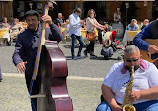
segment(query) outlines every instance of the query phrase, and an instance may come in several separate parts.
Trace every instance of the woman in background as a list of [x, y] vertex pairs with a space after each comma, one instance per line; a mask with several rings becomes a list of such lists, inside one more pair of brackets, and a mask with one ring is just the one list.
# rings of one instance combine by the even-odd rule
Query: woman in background
[[[95, 20], [96, 15], [95, 11], [92, 9], [91, 8], [88, 12], [86, 21], [87, 33], [95, 31], [95, 28], [102, 30], [106, 29], [104, 28], [106, 27], [98, 23], [96, 19]], [[91, 40], [89, 44], [84, 51], [85, 58], [86, 56], [87, 58], [87, 53], [89, 53], [91, 57], [96, 57], [96, 55], [94, 55], [94, 48], [95, 40], [92, 41]]]

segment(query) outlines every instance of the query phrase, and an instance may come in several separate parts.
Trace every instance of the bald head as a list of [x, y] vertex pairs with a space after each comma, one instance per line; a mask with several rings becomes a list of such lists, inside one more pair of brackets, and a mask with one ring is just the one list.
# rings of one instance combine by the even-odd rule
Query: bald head
[[143, 22], [143, 26], [144, 24], [145, 26], [149, 24], [149, 20], [147, 19], [146, 18]]
[[62, 19], [62, 13], [58, 13], [58, 18], [61, 19]]
[[129, 53], [130, 54], [135, 52], [136, 50], [140, 56], [140, 52], [138, 47], [134, 45], [129, 45], [127, 46], [126, 47], [124, 51], [124, 55], [125, 53]]

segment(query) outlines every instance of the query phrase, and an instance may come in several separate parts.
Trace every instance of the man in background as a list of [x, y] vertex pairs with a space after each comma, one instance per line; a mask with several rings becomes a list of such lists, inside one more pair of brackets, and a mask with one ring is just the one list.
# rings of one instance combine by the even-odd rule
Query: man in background
[[66, 26], [66, 24], [63, 19], [62, 14], [63, 13], [58, 13], [58, 18], [56, 20], [58, 28], [60, 25], [60, 27], [64, 27], [65, 24]]
[[[77, 60], [78, 58], [82, 58], [81, 53], [82, 49], [84, 45], [84, 43], [83, 39], [81, 35], [81, 27], [83, 23], [83, 20], [80, 20], [80, 19], [79, 15], [80, 16], [82, 12], [80, 8], [76, 8], [73, 13], [69, 16], [69, 23], [70, 25], [69, 32], [72, 39], [72, 43], [71, 50], [72, 59]], [[76, 39], [78, 40], [80, 45], [79, 48], [78, 53], [76, 58], [74, 52], [75, 47]]]

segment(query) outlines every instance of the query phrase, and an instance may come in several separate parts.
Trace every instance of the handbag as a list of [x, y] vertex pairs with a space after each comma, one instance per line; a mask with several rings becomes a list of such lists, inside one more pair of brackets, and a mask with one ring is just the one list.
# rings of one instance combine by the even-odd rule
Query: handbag
[[97, 36], [95, 31], [93, 31], [88, 33], [87, 32], [86, 37], [88, 41], [92, 41], [97, 38], [95, 37]]

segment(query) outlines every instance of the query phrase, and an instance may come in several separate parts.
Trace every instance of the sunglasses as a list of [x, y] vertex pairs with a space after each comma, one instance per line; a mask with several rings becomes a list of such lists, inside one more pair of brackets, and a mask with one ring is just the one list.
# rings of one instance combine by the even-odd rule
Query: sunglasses
[[126, 62], [133, 62], [131, 61], [136, 62], [138, 61], [138, 58], [134, 59], [126, 59]]

